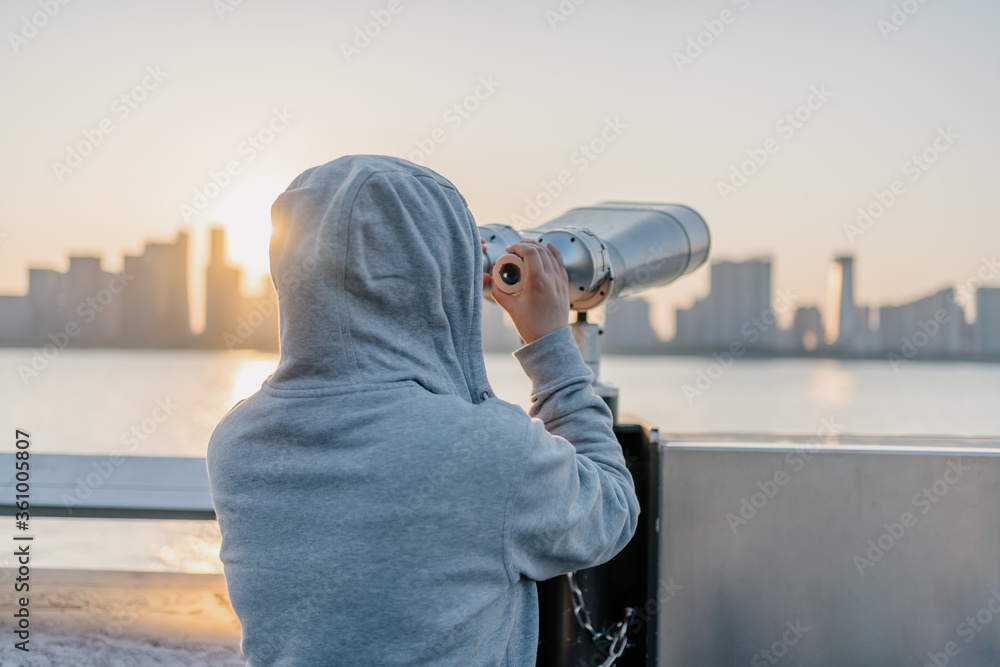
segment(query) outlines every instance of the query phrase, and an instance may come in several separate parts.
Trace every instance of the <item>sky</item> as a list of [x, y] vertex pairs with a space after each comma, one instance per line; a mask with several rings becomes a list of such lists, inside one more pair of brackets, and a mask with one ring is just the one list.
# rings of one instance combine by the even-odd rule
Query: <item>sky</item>
[[[902, 303], [983, 274], [1000, 286], [989, 259], [1000, 254], [1000, 198], [997, 194], [1000, 102], [1000, 5], [992, 0], [845, 0], [837, 3], [799, 0], [717, 0], [702, 2], [580, 0], [471, 3], [452, 0], [382, 0], [332, 3], [309, 0], [178, 0], [163, 4], [114, 0], [6, 0], [0, 7], [0, 85], [5, 101], [1, 126], [0, 293], [24, 293], [28, 265], [66, 270], [68, 254], [102, 255], [106, 270], [119, 270], [123, 253], [139, 253], [145, 240], [171, 240], [180, 228], [192, 233], [192, 306], [201, 311], [207, 228], [218, 223], [229, 229], [230, 258], [247, 269], [246, 290], [266, 279], [270, 203], [300, 171], [349, 153], [387, 154], [419, 161], [456, 183], [479, 223], [519, 221], [564, 168], [573, 178], [532, 220], [539, 224], [570, 209], [612, 199], [680, 203], [699, 210], [711, 228], [713, 258], [738, 260], [770, 255], [774, 261], [773, 287], [794, 294], [795, 305], [823, 305], [828, 264], [839, 254], [855, 255], [858, 302], [875, 305]], [[705, 269], [672, 285], [648, 292], [661, 334], [670, 334], [672, 308], [689, 304], [709, 289]], [[580, 152], [611, 126], [601, 154]], [[859, 208], [877, 214], [859, 224]]]

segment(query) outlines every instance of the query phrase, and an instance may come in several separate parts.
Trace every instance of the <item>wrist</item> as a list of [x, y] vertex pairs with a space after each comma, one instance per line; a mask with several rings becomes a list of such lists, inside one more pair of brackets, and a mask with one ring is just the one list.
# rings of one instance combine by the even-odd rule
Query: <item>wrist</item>
[[568, 323], [564, 323], [560, 325], [552, 325], [540, 328], [534, 328], [521, 335], [521, 337], [524, 341], [525, 344], [529, 344], [561, 328], [568, 326]]
[[568, 324], [550, 332], [544, 336], [515, 350], [513, 355], [518, 361], [532, 382], [533, 393], [560, 380], [560, 378], [589, 376], [592, 382], [593, 378], [591, 370], [585, 363], [579, 350], [570, 327]]

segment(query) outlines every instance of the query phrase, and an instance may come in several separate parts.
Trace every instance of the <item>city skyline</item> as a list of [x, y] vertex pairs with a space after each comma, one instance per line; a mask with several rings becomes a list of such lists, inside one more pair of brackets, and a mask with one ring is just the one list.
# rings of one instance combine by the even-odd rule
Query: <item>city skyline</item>
[[[722, 351], [739, 357], [748, 352], [785, 355], [814, 354], [843, 357], [875, 358], [884, 357], [897, 365], [915, 358], [954, 359], [1000, 359], [1000, 287], [990, 287], [984, 276], [996, 276], [996, 260], [986, 260], [974, 286], [948, 287], [905, 303], [860, 305], [855, 294], [855, 258], [843, 255], [832, 259], [827, 272], [827, 299], [824, 307], [800, 301], [790, 290], [770, 290], [771, 261], [766, 258], [744, 262], [714, 261], [711, 268], [711, 292], [689, 308], [677, 310], [677, 336], [664, 350], [691, 352]], [[780, 327], [781, 314], [793, 314], [791, 327]], [[974, 306], [976, 318], [969, 317]]]
[[[570, 208], [611, 200], [676, 202], [694, 207], [709, 222], [715, 256], [739, 259], [772, 255], [775, 286], [795, 286], [805, 301], [825, 300], [825, 285], [813, 272], [832, 257], [851, 254], [859, 265], [856, 293], [860, 303], [906, 302], [963, 280], [986, 254], [1000, 251], [1000, 202], [989, 196], [1000, 140], [995, 120], [1000, 104], [995, 36], [1000, 6], [987, 0], [924, 4], [900, 26], [885, 30], [894, 3], [856, 0], [807, 6], [794, 1], [698, 3], [587, 3], [553, 23], [550, 7], [520, 0], [473, 11], [465, 3], [407, 4], [363, 49], [353, 44], [378, 7], [301, 1], [309, 21], [290, 20], [285, 5], [246, 2], [220, 15], [205, 0], [178, 0], [151, 12], [105, 0], [67, 4], [41, 28], [33, 25], [37, 1], [14, 0], [0, 7], [0, 22], [12, 36], [0, 80], [13, 103], [7, 111], [0, 175], [6, 185], [5, 221], [0, 222], [0, 293], [27, 290], [22, 259], [60, 267], [65, 254], [132, 254], [136, 237], [168, 237], [180, 222], [188, 226], [193, 264], [208, 261], [208, 228], [219, 222], [229, 231], [232, 259], [244, 269], [244, 282], [255, 287], [265, 275], [270, 202], [303, 170], [349, 153], [388, 154], [419, 161], [455, 182], [479, 223], [543, 222]], [[672, 334], [672, 311], [706, 293], [707, 274], [648, 295], [659, 334]], [[205, 277], [196, 273], [190, 294], [198, 328]], [[262, 33], [281, 48], [260, 49]], [[733, 22], [719, 23], [724, 8]]]
[[210, 228], [210, 260], [202, 269], [206, 276], [204, 328], [199, 331], [191, 327], [192, 313], [189, 296], [190, 276], [200, 272], [192, 269], [189, 259], [189, 232], [178, 230], [172, 242], [147, 241], [141, 254], [124, 255], [120, 272], [105, 271], [102, 256], [69, 256], [67, 272], [28, 265], [28, 291], [21, 295], [0, 295], [0, 345], [17, 346], [45, 345], [91, 347], [277, 349], [277, 298], [269, 281], [259, 293], [247, 294], [241, 287], [241, 269], [227, 262], [225, 229]]
[[[701, 273], [708, 275], [710, 290], [687, 307], [676, 308], [674, 336], [665, 340], [655, 329], [651, 303], [642, 296], [615, 301], [593, 313], [604, 326], [603, 349], [609, 353], [692, 353], [734, 350], [765, 354], [816, 354], [865, 357], [880, 356], [950, 358], [1000, 358], [1000, 286], [991, 287], [1000, 269], [995, 260], [987, 257], [973, 280], [957, 288], [953, 285], [905, 303], [861, 304], [856, 296], [854, 257], [840, 256], [832, 258], [827, 269], [825, 304], [805, 302], [791, 290], [772, 285], [773, 258], [761, 257], [740, 261], [716, 258]], [[121, 272], [105, 271], [103, 256], [69, 255], [67, 272], [27, 265], [28, 291], [20, 295], [0, 295], [0, 346], [29, 346], [60, 341], [82, 347], [174, 347], [277, 349], [277, 296], [268, 277], [257, 293], [244, 290], [243, 269], [229, 260], [227, 229], [212, 226], [208, 231], [209, 260], [199, 268], [190, 261], [190, 233], [178, 230], [172, 242], [146, 240], [142, 253], [123, 256]], [[508, 315], [489, 300], [484, 298], [483, 337], [485, 351], [511, 351], [521, 344]], [[192, 275], [204, 274], [204, 328], [195, 329], [189, 292]]]

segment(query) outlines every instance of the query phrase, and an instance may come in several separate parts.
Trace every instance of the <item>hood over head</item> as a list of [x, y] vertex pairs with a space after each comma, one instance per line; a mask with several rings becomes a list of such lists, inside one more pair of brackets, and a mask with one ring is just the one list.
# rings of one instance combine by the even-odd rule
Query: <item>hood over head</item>
[[280, 362], [267, 384], [277, 390], [347, 391], [365, 386], [414, 381], [433, 393], [454, 395], [479, 404], [490, 390], [485, 371], [481, 336], [482, 260], [478, 228], [465, 200], [452, 183], [435, 172], [399, 158], [361, 155], [341, 158], [301, 173], [273, 204], [270, 267], [279, 305]]

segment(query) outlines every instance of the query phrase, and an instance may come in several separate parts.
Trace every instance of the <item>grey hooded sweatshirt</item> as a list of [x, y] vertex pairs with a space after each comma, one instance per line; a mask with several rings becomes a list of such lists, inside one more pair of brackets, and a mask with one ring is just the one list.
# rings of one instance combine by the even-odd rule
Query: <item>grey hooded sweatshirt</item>
[[348, 155], [298, 176], [272, 206], [271, 274], [279, 297], [280, 362], [256, 393], [237, 404], [219, 423], [208, 445], [207, 465], [222, 538], [221, 554], [231, 603], [242, 624], [242, 650], [249, 666], [398, 665], [533, 665], [538, 637], [537, 581], [607, 561], [623, 548], [635, 532], [639, 510], [633, 482], [612, 429], [611, 412], [591, 388], [592, 376], [565, 326], [514, 352], [532, 383], [530, 414], [494, 396], [486, 377], [481, 339], [482, 259], [478, 229], [462, 195], [441, 175], [398, 158]]

